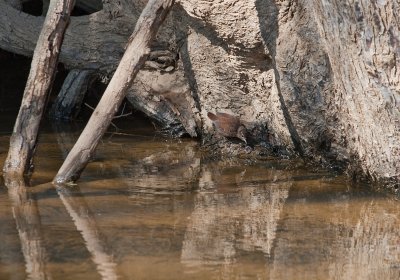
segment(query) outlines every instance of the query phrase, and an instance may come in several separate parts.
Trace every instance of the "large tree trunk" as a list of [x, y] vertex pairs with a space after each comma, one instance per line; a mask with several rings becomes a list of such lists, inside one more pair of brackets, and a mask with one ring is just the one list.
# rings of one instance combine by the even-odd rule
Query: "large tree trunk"
[[[314, 8], [310, 16], [315, 16], [317, 29], [321, 37], [321, 43], [324, 47], [332, 80], [332, 91], [325, 93], [325, 119], [337, 120], [337, 123], [330, 123], [329, 129], [332, 135], [330, 141], [334, 151], [338, 151], [335, 147], [345, 147], [348, 156], [360, 162], [359, 166], [366, 173], [374, 177], [400, 179], [400, 32], [400, 5], [399, 1], [346, 1], [347, 3], [338, 0], [324, 1], [309, 1], [309, 5]], [[348, 8], [354, 13], [347, 13]]]
[[[381, 1], [297, 0], [284, 1], [262, 0], [240, 1], [232, 0], [214, 1], [183, 0], [172, 12], [153, 47], [175, 50], [179, 53], [178, 65], [171, 78], [160, 87], [154, 85], [153, 80], [162, 81], [167, 74], [161, 70], [147, 69], [140, 72], [128, 96], [136, 106], [154, 118], [168, 119], [170, 123], [182, 123], [182, 115], [192, 115], [191, 123], [184, 125], [204, 136], [213, 132], [211, 122], [206, 116], [208, 112], [224, 111], [241, 117], [251, 137], [259, 142], [265, 141], [295, 150], [299, 153], [326, 162], [339, 162], [374, 178], [395, 182], [400, 180], [400, 131], [399, 92], [400, 44], [398, 16], [400, 12], [398, 2], [394, 0]], [[90, 16], [73, 19], [60, 58], [68, 67], [85, 68], [113, 71], [122, 53], [122, 49], [131, 31], [129, 22], [136, 21], [145, 1], [136, 0], [129, 3], [121, 0], [122, 9], [105, 2], [103, 11]], [[0, 3], [0, 47], [18, 53], [29, 55], [37, 38], [41, 19], [19, 14], [5, 4]], [[170, 92], [177, 80], [182, 84], [179, 96], [185, 96], [183, 106]], [[155, 111], [168, 112], [158, 116]]]
[[64, 162], [59, 171], [55, 179], [55, 183], [66, 183], [76, 180], [92, 156], [101, 138], [107, 129], [124, 98], [128, 89], [131, 85], [137, 74], [150, 53], [150, 44], [156, 35], [159, 28], [172, 6], [174, 2], [173, 0], [150, 0], [143, 11], [138, 21], [134, 31], [128, 43], [127, 48], [115, 73], [101, 99], [81, 135]]
[[50, 3], [49, 12], [46, 18], [34, 52], [31, 69], [25, 89], [23, 99], [10, 141], [10, 147], [4, 168], [4, 172], [11, 174], [21, 175], [29, 170], [36, 143], [39, 126], [46, 101], [47, 93], [49, 92], [54, 77], [61, 45], [64, 35], [65, 30], [69, 22], [69, 17], [74, 5], [74, 0], [55, 0]]

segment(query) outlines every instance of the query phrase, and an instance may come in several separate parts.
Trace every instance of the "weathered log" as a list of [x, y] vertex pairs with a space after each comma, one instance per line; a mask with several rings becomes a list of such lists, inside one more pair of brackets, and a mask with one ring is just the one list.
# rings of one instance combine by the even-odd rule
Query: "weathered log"
[[[399, 29], [397, 18], [399, 6], [395, 0], [389, 0], [370, 3], [366, 0], [358, 1], [315, 0], [281, 1], [262, 0], [240, 1], [235, 0], [213, 1], [183, 0], [173, 9], [171, 22], [165, 24], [166, 31], [159, 32], [158, 43], [169, 36], [179, 43], [179, 53], [184, 69], [181, 73], [190, 83], [190, 88], [196, 104], [196, 119], [200, 119], [197, 132], [201, 136], [207, 135], [212, 129], [211, 122], [206, 118], [207, 112], [221, 111], [234, 114], [241, 117], [250, 133], [261, 131], [261, 136], [267, 131], [270, 142], [290, 148], [295, 148], [303, 154], [326, 163], [341, 162], [352, 168], [360, 168], [358, 174], [367, 174], [376, 178], [400, 182], [400, 128], [399, 100], [400, 82], [398, 72], [400, 66]], [[109, 3], [118, 1], [104, 1], [104, 10], [89, 17], [80, 17], [72, 20], [71, 29], [60, 59], [70, 68], [92, 68], [113, 69], [122, 53], [121, 48], [130, 32], [130, 23], [136, 20], [135, 8], [143, 4], [143, 0], [134, 0], [119, 13], [108, 8]], [[30, 55], [42, 20], [16, 11], [0, 1], [0, 47], [18, 53]], [[152, 117], [167, 120], [168, 124], [181, 121], [172, 110], [158, 115], [153, 112], [171, 108], [168, 104], [169, 98], [160, 98], [160, 93], [153, 89], [153, 78], [163, 76], [162, 72], [139, 74], [129, 96]], [[263, 126], [268, 128], [264, 131], [257, 129]], [[136, 93], [142, 94], [144, 98], [136, 97]]]
[[[122, 6], [118, 6], [116, 1], [105, 2], [103, 10], [90, 16], [72, 17], [70, 26], [67, 30], [60, 57], [60, 61], [68, 68], [77, 69], [92, 69], [102, 72], [110, 73], [114, 71], [123, 53], [123, 48], [133, 30], [132, 23], [136, 22], [139, 16], [137, 12], [142, 5], [129, 1], [118, 1]], [[145, 113], [152, 119], [157, 121], [161, 128], [171, 132], [175, 136], [181, 136], [187, 132], [192, 136], [196, 136], [196, 125], [200, 127], [196, 108], [183, 70], [182, 61], [179, 60], [173, 72], [151, 69], [141, 70], [127, 96], [135, 108]], [[42, 21], [41, 17], [36, 17], [16, 11], [8, 5], [0, 1], [0, 48], [16, 53], [29, 56], [34, 48]], [[155, 48], [165, 47], [174, 35], [173, 23], [169, 22], [167, 31], [160, 32]], [[170, 97], [159, 97], [172, 94], [180, 97], [179, 106], [175, 104], [171, 106], [175, 101], [170, 102]], [[181, 123], [183, 116], [188, 117]], [[119, 13], [116, 18], [111, 15]], [[178, 107], [179, 113], [174, 109]]]
[[29, 171], [32, 157], [36, 144], [38, 129], [43, 112], [47, 95], [52, 83], [65, 30], [68, 24], [71, 11], [74, 5], [74, 0], [55, 0], [50, 3], [50, 12], [47, 16], [34, 53], [31, 69], [25, 89], [23, 99], [10, 141], [10, 147], [4, 168], [5, 173], [21, 175], [25, 172]]
[[[132, 24], [137, 21], [138, 16], [127, 11], [124, 15], [114, 19], [108, 14], [117, 9], [111, 4], [119, 1], [108, 1], [107, 6], [105, 3], [103, 11], [86, 16], [72, 17], [69, 27], [66, 31], [60, 54], [60, 62], [64, 63], [68, 68], [75, 69], [96, 69], [109, 71], [116, 68], [123, 53], [123, 48], [133, 30]], [[38, 17], [23, 13], [13, 8], [7, 3], [0, 1], [0, 48], [15, 53], [27, 56], [32, 56], [42, 25], [43, 27], [44, 17]], [[133, 4], [130, 10], [137, 7]]]
[[[157, 71], [156, 67], [161, 67], [151, 60], [146, 62], [146, 68], [141, 70], [138, 74], [134, 84], [128, 91], [127, 98], [133, 106], [161, 124], [163, 129], [171, 131], [173, 135], [181, 136], [187, 133], [192, 137], [198, 136], [196, 129], [201, 127], [198, 117], [198, 111], [194, 102], [187, 79], [184, 74], [182, 61], [176, 61], [174, 66], [168, 66], [175, 68], [168, 73], [162, 69]], [[150, 57], [155, 54], [151, 52]], [[150, 67], [149, 62], [153, 62]], [[152, 81], [150, 84], [148, 81]]]
[[358, 168], [356, 175], [366, 174], [373, 178], [400, 182], [400, 115], [399, 111], [400, 83], [398, 72], [400, 65], [400, 33], [397, 17], [399, 6], [395, 1], [379, 1], [373, 4], [368, 1], [355, 1], [318, 0], [282, 1], [259, 0], [251, 1], [205, 1], [185, 0], [180, 3], [192, 18], [190, 23], [193, 30], [188, 36], [189, 59], [195, 76], [202, 116], [206, 127], [211, 125], [204, 116], [209, 108], [239, 115], [246, 122], [265, 122], [278, 143], [288, 147], [294, 147], [302, 154], [327, 163], [331, 158], [352, 168]]
[[50, 118], [68, 120], [76, 118], [76, 117], [80, 110], [83, 100], [88, 89], [92, 83], [94, 79], [94, 71], [90, 70], [78, 70], [74, 69], [69, 72], [58, 95], [53, 104], [49, 114]]
[[20, 0], [5, 0], [6, 4], [7, 3], [14, 8], [18, 10], [21, 10], [22, 8], [22, 1]]
[[135, 77], [146, 60], [150, 52], [150, 44], [157, 33], [159, 27], [162, 23], [172, 6], [174, 2], [173, 0], [150, 0], [143, 11], [129, 40], [125, 53], [104, 94], [84, 130], [63, 164], [55, 178], [55, 183], [65, 183], [77, 180], [84, 168], [87, 164], [99, 142], [112, 120]]

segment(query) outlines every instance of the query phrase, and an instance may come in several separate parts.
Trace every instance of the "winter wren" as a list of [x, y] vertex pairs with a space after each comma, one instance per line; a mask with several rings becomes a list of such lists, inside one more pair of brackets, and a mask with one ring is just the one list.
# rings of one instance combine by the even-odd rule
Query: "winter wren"
[[237, 138], [247, 143], [246, 135], [247, 133], [246, 127], [241, 123], [239, 118], [235, 116], [225, 113], [218, 113], [214, 114], [210, 112], [207, 113], [208, 118], [212, 120], [217, 132], [223, 136], [233, 138]]

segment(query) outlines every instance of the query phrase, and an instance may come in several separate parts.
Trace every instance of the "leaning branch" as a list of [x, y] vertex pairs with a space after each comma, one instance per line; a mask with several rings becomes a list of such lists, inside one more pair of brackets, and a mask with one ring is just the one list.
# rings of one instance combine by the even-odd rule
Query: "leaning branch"
[[143, 11], [136, 25], [135, 30], [129, 39], [126, 51], [117, 69], [96, 109], [93, 113], [89, 121], [75, 145], [67, 157], [54, 180], [57, 183], [66, 183], [77, 180], [93, 154], [95, 149], [111, 122], [134, 79], [150, 53], [150, 45], [158, 30], [173, 4], [174, 0], [150, 0]]

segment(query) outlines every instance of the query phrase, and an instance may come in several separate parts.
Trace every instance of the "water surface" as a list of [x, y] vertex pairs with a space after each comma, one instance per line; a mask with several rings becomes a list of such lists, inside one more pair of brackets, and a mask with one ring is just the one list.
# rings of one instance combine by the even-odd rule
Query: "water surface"
[[[400, 204], [395, 197], [371, 191], [367, 186], [351, 186], [345, 177], [328, 171], [306, 168], [302, 162], [268, 158], [255, 161], [231, 159], [221, 161], [210, 159], [193, 140], [168, 140], [157, 135], [138, 120], [134, 130], [124, 130], [123, 134], [107, 134], [100, 145], [95, 158], [85, 170], [77, 186], [57, 189], [50, 183], [81, 129], [81, 125], [61, 125], [45, 126], [42, 130], [35, 160], [35, 172], [29, 183], [15, 182], [7, 187], [0, 180], [0, 279], [287, 279], [400, 279]], [[3, 119], [0, 131], [0, 162], [4, 163], [12, 122]]]

